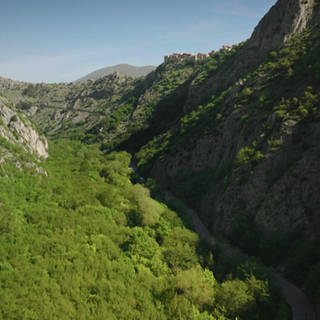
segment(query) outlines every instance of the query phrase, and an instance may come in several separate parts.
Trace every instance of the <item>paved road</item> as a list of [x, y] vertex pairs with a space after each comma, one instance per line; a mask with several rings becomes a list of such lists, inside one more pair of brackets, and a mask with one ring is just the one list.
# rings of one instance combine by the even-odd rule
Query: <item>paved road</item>
[[277, 273], [271, 270], [271, 275], [281, 288], [283, 295], [290, 306], [292, 311], [293, 316], [293, 320], [316, 320], [315, 312], [313, 307], [306, 296], [302, 290]]
[[[302, 290], [290, 282], [282, 276], [270, 268], [270, 276], [274, 279], [281, 289], [283, 295], [291, 309], [292, 310], [293, 320], [316, 320], [315, 310]], [[204, 225], [195, 211], [189, 208], [188, 207], [187, 213], [191, 218], [196, 232], [210, 243], [214, 241], [214, 237], [210, 233], [206, 226]], [[224, 253], [229, 257], [233, 257], [242, 251], [226, 243], [222, 245]], [[166, 202], [167, 201], [174, 198], [168, 191], [165, 195]]]

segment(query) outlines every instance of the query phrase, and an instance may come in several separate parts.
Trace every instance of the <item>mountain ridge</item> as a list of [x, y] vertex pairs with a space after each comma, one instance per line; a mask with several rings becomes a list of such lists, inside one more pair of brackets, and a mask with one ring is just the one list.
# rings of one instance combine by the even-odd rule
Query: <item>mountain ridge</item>
[[121, 74], [122, 75], [135, 78], [145, 76], [156, 69], [156, 67], [151, 65], [147, 66], [136, 66], [128, 64], [117, 64], [117, 65], [101, 68], [90, 73], [73, 82], [78, 83], [84, 82], [90, 80], [94, 81], [98, 79], [113, 73], [117, 72]]

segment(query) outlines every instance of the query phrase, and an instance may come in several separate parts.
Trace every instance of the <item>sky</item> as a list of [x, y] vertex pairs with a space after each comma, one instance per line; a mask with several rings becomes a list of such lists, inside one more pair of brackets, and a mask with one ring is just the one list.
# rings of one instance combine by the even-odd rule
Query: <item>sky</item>
[[37, 82], [68, 82], [73, 81], [97, 69], [121, 63], [127, 63], [135, 65], [159, 65], [163, 60], [163, 56], [175, 52], [208, 52], [219, 49], [223, 44], [234, 44], [247, 39], [259, 21], [276, 1], [270, 0], [130, 0], [0, 0], [0, 76], [22, 81]]

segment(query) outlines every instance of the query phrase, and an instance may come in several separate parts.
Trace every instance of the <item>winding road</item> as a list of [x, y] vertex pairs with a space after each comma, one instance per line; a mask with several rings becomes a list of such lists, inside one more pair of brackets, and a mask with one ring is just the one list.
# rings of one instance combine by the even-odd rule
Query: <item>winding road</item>
[[[290, 307], [292, 314], [292, 320], [318, 320], [314, 308], [303, 291], [274, 270], [269, 267], [269, 271], [271, 276], [281, 289], [283, 296]], [[186, 208], [186, 212], [191, 219], [195, 230], [201, 237], [210, 243], [216, 242], [214, 238], [207, 228], [203, 223], [196, 212], [196, 211], [190, 208]], [[239, 254], [246, 255], [240, 249], [233, 246], [227, 243], [221, 243], [222, 249], [227, 256], [231, 258]], [[164, 197], [165, 202], [169, 202], [171, 200], [176, 198], [168, 191], [166, 191]], [[138, 173], [136, 164], [132, 161], [131, 165], [130, 165], [134, 172]]]
[[[272, 277], [281, 289], [283, 296], [287, 302], [291, 309], [292, 313], [292, 320], [317, 320], [315, 311], [312, 305], [303, 291], [299, 288], [290, 282], [278, 273], [273, 270], [274, 269], [269, 269], [271, 277]], [[187, 213], [191, 219], [195, 230], [199, 235], [210, 243], [214, 242], [214, 238], [193, 209], [187, 208]], [[222, 246], [224, 252], [227, 256], [232, 257], [240, 253], [245, 254], [241, 252], [241, 250], [226, 243], [225, 242]], [[166, 191], [165, 198], [166, 202], [175, 197], [172, 194]]]

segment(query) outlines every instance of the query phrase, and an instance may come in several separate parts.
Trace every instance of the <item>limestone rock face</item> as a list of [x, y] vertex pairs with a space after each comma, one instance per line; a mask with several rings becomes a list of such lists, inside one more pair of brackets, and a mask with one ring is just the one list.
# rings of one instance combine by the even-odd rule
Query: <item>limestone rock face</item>
[[315, 2], [314, 0], [280, 0], [274, 5], [261, 21], [255, 29], [245, 48], [247, 50], [254, 50], [257, 56], [262, 56], [272, 50], [275, 50], [280, 48], [295, 34], [299, 33], [304, 30], [311, 20], [313, 15]]
[[191, 90], [189, 95], [189, 99], [185, 109], [190, 110], [195, 105], [199, 104], [213, 91], [217, 92], [222, 89], [227, 87], [256, 68], [259, 64], [265, 60], [269, 52], [281, 49], [292, 36], [300, 33], [308, 26], [314, 23], [318, 23], [317, 18], [320, 14], [319, 4], [314, 0], [279, 0], [269, 11], [258, 24], [249, 40], [242, 46], [228, 64], [226, 64], [211, 77], [207, 79], [206, 83], [200, 87], [196, 87]]
[[30, 152], [39, 158], [48, 158], [48, 145], [47, 140], [36, 131], [32, 126], [30, 122], [21, 115], [20, 115], [13, 109], [9, 107], [5, 99], [0, 99], [0, 135], [7, 140], [12, 143], [21, 145], [24, 149]]

